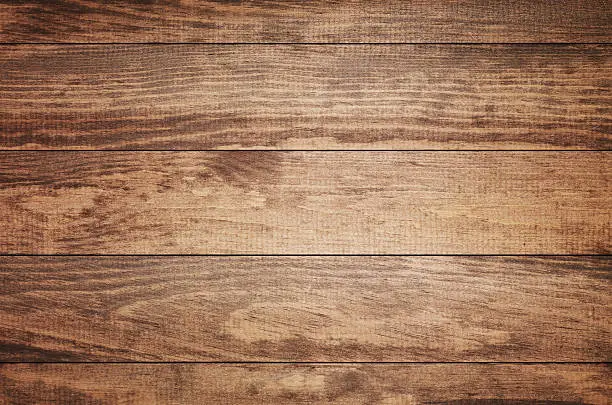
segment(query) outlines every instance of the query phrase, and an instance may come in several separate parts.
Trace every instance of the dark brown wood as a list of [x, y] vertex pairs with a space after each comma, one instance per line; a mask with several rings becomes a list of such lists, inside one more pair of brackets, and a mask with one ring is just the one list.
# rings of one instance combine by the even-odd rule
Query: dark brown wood
[[0, 4], [0, 42], [170, 42], [322, 42], [327, 43], [352, 42], [611, 42], [611, 18], [609, 0], [568, 0], [557, 2], [548, 0], [482, 1], [440, 1], [418, 0], [414, 1], [394, 0], [382, 1], [360, 0], [338, 1], [321, 0], [309, 1], [294, 0], [272, 1], [103, 1], [66, 0], [56, 1], [5, 1]]
[[591, 257], [302, 257], [3, 257], [0, 262], [0, 277], [4, 295], [0, 296], [0, 361], [204, 361], [610, 361], [610, 340], [610, 282], [612, 258]]
[[0, 154], [0, 210], [4, 213], [0, 235], [0, 253], [92, 254], [216, 254], [231, 253], [278, 254], [304, 253], [311, 254], [610, 254], [610, 217], [611, 173], [610, 152], [288, 152], [4, 152]]
[[612, 149], [612, 110], [610, 106], [610, 46], [398, 46], [218, 46], [196, 45], [156, 46], [30, 46], [4, 47], [0, 61], [0, 149], [248, 149], [252, 148], [301, 149]]
[[535, 405], [608, 404], [611, 397], [609, 366], [600, 364], [526, 365], [451, 364], [405, 365], [275, 365], [157, 364], [12, 364], [0, 366], [0, 401], [8, 403], [28, 403], [147, 404], [162, 403], [195, 404], [209, 403], [222, 404], [395, 404], [408, 405], [412, 404]]

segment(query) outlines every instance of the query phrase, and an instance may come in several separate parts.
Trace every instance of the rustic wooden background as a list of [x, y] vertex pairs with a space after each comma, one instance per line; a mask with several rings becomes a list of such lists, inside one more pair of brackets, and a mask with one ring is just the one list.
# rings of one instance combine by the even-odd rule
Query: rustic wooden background
[[554, 404], [611, 403], [611, 281], [612, 5], [608, 0], [427, 1], [423, 0], [149, 1], [0, 1], [0, 404], [271, 404]]

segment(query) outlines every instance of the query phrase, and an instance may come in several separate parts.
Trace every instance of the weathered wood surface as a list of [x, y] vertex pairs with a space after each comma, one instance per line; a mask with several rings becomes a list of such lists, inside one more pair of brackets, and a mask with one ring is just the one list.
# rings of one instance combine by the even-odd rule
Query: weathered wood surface
[[0, 361], [14, 361], [334, 361], [611, 361], [610, 257], [371, 257], [3, 257], [0, 262], [0, 279], [4, 290], [0, 300]]
[[0, 149], [439, 149], [612, 149], [612, 109], [609, 102], [612, 70], [609, 45], [556, 46], [426, 46], [422, 45], [360, 46], [241, 46], [178, 45], [174, 46], [112, 45], [104, 46], [4, 46], [0, 58]]
[[[232, 1], [0, 1], [0, 378], [0, 404], [116, 404], [287, 403], [500, 405], [610, 403], [611, 253], [611, 11], [609, 0], [529, 1]], [[295, 152], [212, 152], [217, 149], [275, 149]]]
[[0, 154], [0, 210], [5, 214], [0, 233], [0, 253], [91, 254], [214, 254], [237, 253], [274, 254], [610, 254], [610, 177], [610, 152], [284, 152], [4, 152]]
[[380, 404], [421, 404], [530, 405], [608, 404], [611, 396], [609, 384], [610, 372], [608, 365], [571, 364], [557, 365], [490, 365], [486, 364], [370, 365], [277, 365], [151, 364], [5, 364], [0, 367], [0, 402], [21, 404], [72, 403], [105, 404], [127, 403], [134, 404], [200, 404], [204, 403], [227, 404]]
[[5, 1], [0, 4], [0, 42], [213, 42], [217, 43], [246, 42], [322, 42], [326, 43], [349, 42], [601, 42], [610, 42], [612, 21], [609, 0], [567, 0], [560, 2], [546, 0], [484, 1], [437, 1], [421, 0], [411, 1], [397, 0], [381, 1], [361, 0], [339, 1], [320, 0], [312, 1], [291, 0], [287, 1], [95, 1], [73, 0], [52, 1], [38, 0]]

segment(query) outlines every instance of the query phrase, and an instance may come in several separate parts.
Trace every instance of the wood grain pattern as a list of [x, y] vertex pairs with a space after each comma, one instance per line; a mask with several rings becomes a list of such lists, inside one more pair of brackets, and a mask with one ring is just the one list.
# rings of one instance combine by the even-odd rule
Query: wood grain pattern
[[200, 404], [204, 403], [227, 404], [349, 404], [408, 405], [412, 404], [533, 405], [608, 404], [611, 397], [609, 385], [610, 370], [608, 365], [489, 365], [485, 364], [377, 365], [277, 365], [127, 364], [93, 365], [89, 364], [56, 364], [8, 365], [0, 365], [0, 402], [21, 404], [62, 403], [113, 404], [121, 403], [140, 404]]
[[360, 0], [336, 1], [324, 0], [244, 1], [105, 1], [63, 0], [59, 1], [29, 0], [9, 1], [0, 2], [0, 42], [221, 42], [352, 42], [610, 42], [612, 27], [609, 0], [569, 0], [554, 2], [546, 0], [482, 1], [412, 1], [394, 0], [382, 1]]
[[609, 46], [342, 46], [224, 46], [188, 45], [164, 46], [30, 46], [4, 47], [0, 59], [0, 149], [269, 149], [612, 149], [612, 112], [610, 90], [612, 71]]
[[0, 253], [196, 254], [241, 253], [266, 254], [531, 254], [610, 254], [611, 153], [605, 152], [289, 152], [5, 152], [0, 154], [0, 209], [5, 214], [0, 231]]
[[0, 361], [307, 361], [611, 361], [610, 284], [612, 258], [602, 257], [246, 257], [137, 257], [3, 257], [0, 262], [0, 278], [4, 292], [0, 299]]
[[427, 1], [388, 0], [187, 1], [0, 0], [0, 301], [0, 404], [118, 404], [285, 403], [498, 405], [611, 403], [611, 242], [612, 14], [609, 0]]

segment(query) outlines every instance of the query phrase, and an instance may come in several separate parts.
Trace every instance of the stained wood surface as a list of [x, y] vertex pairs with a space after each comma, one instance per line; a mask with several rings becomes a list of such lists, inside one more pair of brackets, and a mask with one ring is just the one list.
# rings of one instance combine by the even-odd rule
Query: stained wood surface
[[0, 232], [0, 253], [93, 254], [211, 254], [234, 253], [274, 254], [456, 254], [610, 254], [610, 152], [367, 152], [5, 152], [0, 154], [0, 207], [6, 218]]
[[178, 2], [126, 1], [107, 1], [103, 2], [76, 0], [54, 1], [3, 1], [0, 5], [0, 41], [7, 42], [237, 42], [352, 42], [610, 42], [611, 22], [610, 5], [608, 0], [567, 0], [560, 3], [546, 0], [490, 1], [405, 1], [401, 0], [379, 1], [360, 0], [340, 1], [254, 1], [244, 2], [222, 1], [182, 1]]
[[238, 257], [139, 257], [3, 257], [0, 263], [0, 277], [5, 295], [0, 296], [0, 361], [10, 361], [352, 361], [611, 361], [610, 258], [604, 257]]
[[0, 0], [0, 387], [0, 404], [65, 403], [109, 404], [294, 403], [379, 404], [610, 404], [611, 262], [610, 250], [612, 117], [611, 9], [609, 0], [429, 1], [389, 0], [186, 1]]
[[29, 46], [3, 47], [0, 59], [0, 149], [265, 149], [612, 149], [610, 93], [611, 65], [609, 45], [557, 46], [445, 46], [403, 45], [379, 46], [209, 46], [205, 45], [141, 46], [110, 45], [106, 46]]
[[564, 405], [584, 403], [607, 404], [610, 397], [609, 379], [611, 371], [607, 365], [496, 365], [478, 364], [462, 365], [452, 364], [408, 365], [275, 365], [147, 364], [132, 365], [128, 364], [42, 364], [20, 365], [0, 365], [0, 400], [9, 403], [93, 403], [100, 404], [133, 403], [151, 404], [158, 403], [193, 404], [210, 403], [235, 404], [314, 404], [445, 404], [449, 405], [470, 404], [482, 405], [501, 404], [517, 405], [536, 404]]

